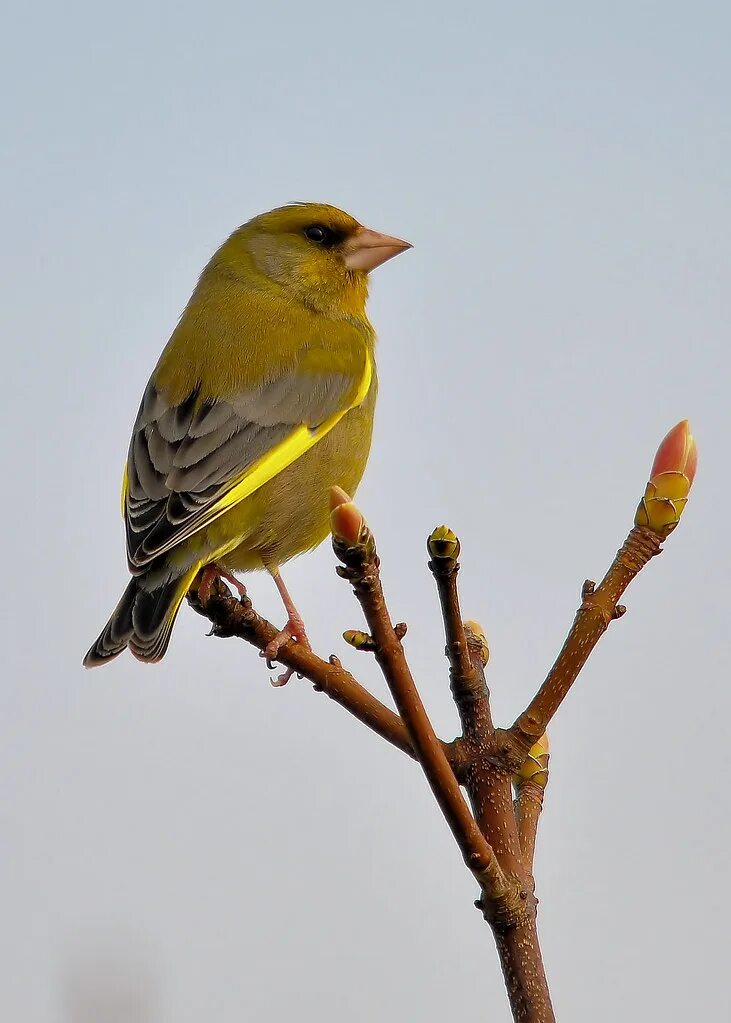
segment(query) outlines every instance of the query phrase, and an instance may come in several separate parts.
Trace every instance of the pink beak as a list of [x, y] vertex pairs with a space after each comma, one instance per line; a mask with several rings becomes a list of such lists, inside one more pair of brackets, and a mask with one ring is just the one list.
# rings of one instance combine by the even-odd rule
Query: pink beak
[[365, 228], [361, 228], [343, 244], [344, 260], [347, 269], [369, 272], [400, 253], [413, 247], [409, 242]]

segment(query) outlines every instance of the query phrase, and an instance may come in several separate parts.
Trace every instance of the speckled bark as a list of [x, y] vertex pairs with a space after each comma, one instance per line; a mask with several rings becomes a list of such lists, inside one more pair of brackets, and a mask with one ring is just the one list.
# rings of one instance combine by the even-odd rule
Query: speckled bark
[[619, 599], [639, 571], [655, 556], [661, 552], [661, 538], [649, 529], [635, 526], [618, 552], [609, 570], [598, 587], [589, 579], [585, 583], [582, 592], [582, 602], [562, 649], [539, 691], [526, 709], [516, 720], [510, 730], [513, 736], [529, 748], [545, 733], [552, 718], [573, 684], [594, 648], [612, 620], [621, 616], [626, 609], [618, 604]]
[[556, 1023], [542, 961], [534, 914], [528, 914], [520, 924], [504, 928], [492, 927], [502, 968], [509, 999], [515, 1023]]
[[516, 899], [511, 911], [507, 913], [483, 894], [479, 905], [493, 931], [505, 978], [507, 992], [514, 1020], [532, 1023], [550, 1023], [554, 1018], [536, 927], [537, 900], [534, 895], [534, 881], [532, 875], [532, 844], [529, 855], [523, 850], [514, 806], [511, 773], [496, 757], [497, 745], [494, 729], [485, 729], [485, 721], [491, 721], [489, 710], [489, 694], [478, 646], [472, 645], [470, 650], [476, 678], [467, 699], [460, 700], [459, 693], [454, 693], [464, 725], [466, 744], [471, 756], [463, 778], [478, 825], [494, 852]]
[[514, 801], [514, 808], [522, 854], [527, 868], [532, 871], [534, 858], [538, 821], [542, 810], [544, 793], [543, 787], [531, 781], [522, 781], [517, 797]]

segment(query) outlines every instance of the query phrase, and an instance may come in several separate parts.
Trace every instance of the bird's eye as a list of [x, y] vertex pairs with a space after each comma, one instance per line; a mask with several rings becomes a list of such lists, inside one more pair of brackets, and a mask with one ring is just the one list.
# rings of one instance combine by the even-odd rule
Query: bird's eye
[[307, 239], [314, 243], [323, 245], [334, 241], [334, 233], [327, 228], [319, 224], [315, 224], [305, 228], [304, 233]]

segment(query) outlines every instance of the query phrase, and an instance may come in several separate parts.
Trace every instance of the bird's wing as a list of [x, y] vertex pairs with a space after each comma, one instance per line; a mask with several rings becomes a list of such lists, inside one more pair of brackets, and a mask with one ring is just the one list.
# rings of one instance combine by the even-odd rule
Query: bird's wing
[[365, 344], [359, 345], [357, 355], [340, 362], [335, 372], [322, 370], [322, 359], [305, 358], [304, 363], [258, 387], [224, 400], [201, 401], [198, 388], [176, 405], [169, 405], [151, 381], [146, 390], [134, 428], [123, 485], [122, 508], [126, 523], [128, 561], [131, 571], [139, 573], [154, 560], [186, 540], [253, 493], [316, 444], [351, 409], [362, 403], [370, 387], [373, 373], [372, 360]]

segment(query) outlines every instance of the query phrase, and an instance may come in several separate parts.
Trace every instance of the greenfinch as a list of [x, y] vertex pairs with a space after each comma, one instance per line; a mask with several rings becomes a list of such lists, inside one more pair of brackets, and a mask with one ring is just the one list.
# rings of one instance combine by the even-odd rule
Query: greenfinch
[[87, 668], [105, 663], [127, 648], [141, 661], [156, 662], [165, 654], [180, 604], [194, 582], [202, 594], [219, 574], [245, 592], [232, 573], [264, 568], [272, 574], [287, 611], [287, 624], [265, 652], [272, 660], [287, 640], [307, 641], [302, 621], [278, 571], [287, 560], [319, 544], [329, 533], [328, 491], [337, 485], [352, 495], [362, 477], [369, 453], [377, 389], [374, 332], [366, 314], [368, 272], [411, 246], [407, 242], [365, 228], [349, 215], [329, 205], [308, 203], [285, 206], [256, 217], [234, 231], [209, 261], [146, 387], [133, 429], [121, 492], [128, 563], [132, 578], [103, 631], [83, 660]]

